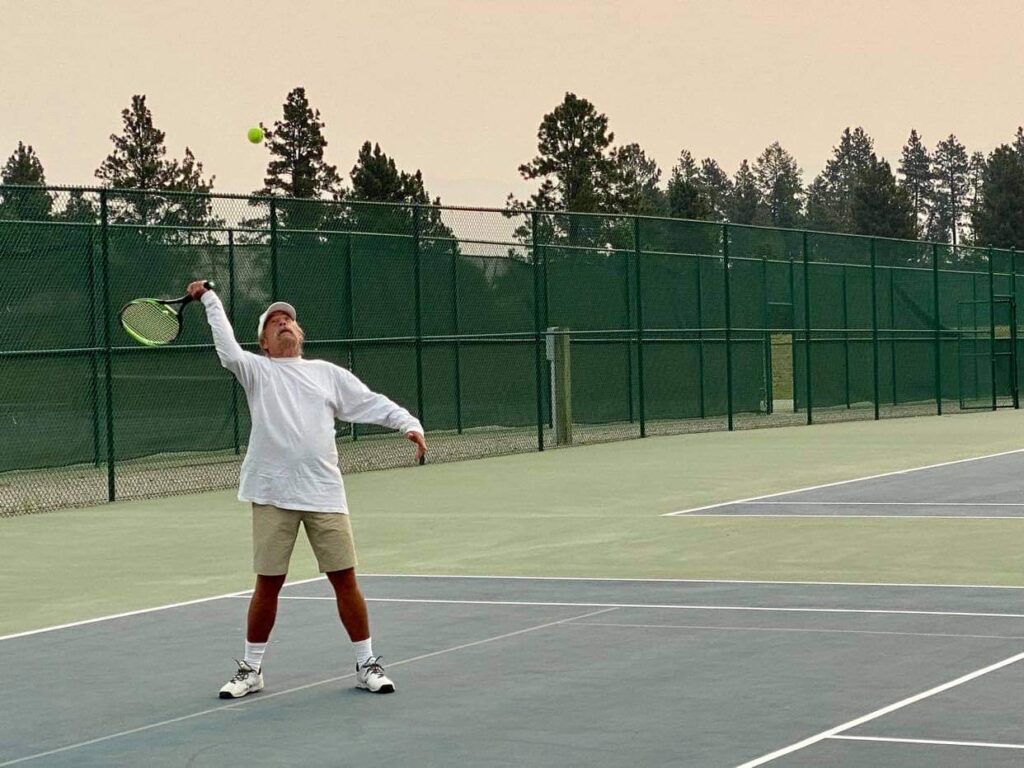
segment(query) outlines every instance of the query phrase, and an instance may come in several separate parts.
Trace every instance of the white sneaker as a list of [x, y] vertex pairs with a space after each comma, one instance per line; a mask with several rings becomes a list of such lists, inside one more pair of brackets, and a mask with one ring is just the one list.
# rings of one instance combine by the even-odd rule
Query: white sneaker
[[264, 682], [261, 670], [255, 670], [243, 661], [238, 663], [237, 659], [238, 669], [236, 673], [220, 690], [219, 699], [240, 698], [263, 689]]
[[384, 674], [384, 669], [380, 662], [381, 656], [370, 658], [361, 665], [356, 665], [356, 687], [364, 689], [374, 693], [392, 693], [396, 690], [393, 681]]

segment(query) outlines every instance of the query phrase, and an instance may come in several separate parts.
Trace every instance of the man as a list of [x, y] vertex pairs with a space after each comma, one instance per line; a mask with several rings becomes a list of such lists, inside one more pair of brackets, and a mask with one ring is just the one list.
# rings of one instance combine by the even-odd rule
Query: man
[[235, 375], [246, 393], [252, 425], [247, 452], [241, 468], [238, 499], [252, 503], [255, 587], [248, 610], [244, 656], [235, 675], [220, 690], [220, 698], [238, 698], [263, 689], [262, 661], [276, 617], [277, 604], [301, 521], [321, 569], [334, 589], [339, 616], [353, 644], [356, 656], [356, 687], [377, 693], [391, 693], [396, 688], [373, 653], [367, 609], [355, 576], [356, 559], [343, 482], [338, 467], [334, 420], [375, 424], [401, 431], [416, 445], [416, 460], [422, 459], [427, 451], [421, 424], [410, 413], [382, 395], [374, 393], [350, 372], [323, 360], [302, 358], [303, 329], [298, 324], [294, 307], [284, 302], [273, 302], [260, 317], [256, 334], [264, 355], [245, 352], [237, 342], [219, 297], [197, 280], [186, 291], [204, 304], [220, 363]]

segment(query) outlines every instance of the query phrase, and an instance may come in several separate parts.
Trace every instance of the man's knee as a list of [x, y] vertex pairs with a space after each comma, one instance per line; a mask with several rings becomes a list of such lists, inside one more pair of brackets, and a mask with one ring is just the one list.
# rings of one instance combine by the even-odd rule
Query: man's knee
[[258, 574], [256, 578], [256, 591], [264, 596], [276, 596], [282, 588], [285, 582], [286, 574], [276, 575], [271, 576]]
[[342, 570], [329, 572], [326, 574], [330, 582], [336, 591], [341, 592], [346, 592], [359, 589], [354, 567]]

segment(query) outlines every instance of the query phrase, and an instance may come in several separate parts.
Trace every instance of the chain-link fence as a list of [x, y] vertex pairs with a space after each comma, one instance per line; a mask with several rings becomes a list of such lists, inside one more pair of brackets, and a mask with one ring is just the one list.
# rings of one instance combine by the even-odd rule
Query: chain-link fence
[[[201, 309], [188, 308], [180, 340], [164, 348], [137, 347], [119, 328], [116, 311], [133, 297], [181, 295], [190, 279], [214, 279], [242, 346], [256, 351], [256, 318], [272, 299], [293, 302], [306, 335], [305, 355], [337, 362], [418, 415], [428, 431], [433, 462], [651, 435], [1017, 406], [1018, 355], [1015, 252], [657, 218], [128, 191], [0, 186], [0, 515], [232, 486], [250, 433], [244, 393], [218, 363]], [[337, 431], [343, 472], [410, 464], [409, 444], [379, 428], [344, 424]]]

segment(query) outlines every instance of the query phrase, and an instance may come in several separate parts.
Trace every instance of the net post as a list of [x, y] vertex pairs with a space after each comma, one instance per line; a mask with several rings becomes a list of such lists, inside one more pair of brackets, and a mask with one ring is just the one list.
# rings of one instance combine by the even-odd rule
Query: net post
[[730, 291], [730, 282], [729, 237], [728, 224], [721, 225], [724, 291], [725, 335], [726, 370], [727, 429], [731, 432], [734, 428], [734, 412], [732, 377], [732, 335]]
[[116, 501], [115, 455], [113, 398], [112, 352], [111, 325], [112, 312], [110, 300], [109, 226], [109, 208], [108, 191], [104, 188], [100, 193], [101, 254], [103, 310], [104, 322], [103, 327], [105, 355], [105, 377], [107, 460], [108, 501]]
[[811, 319], [810, 302], [808, 234], [805, 230], [802, 234], [802, 251], [804, 286], [804, 319], [805, 341], [805, 373], [807, 424], [811, 425], [813, 421], [812, 366], [811, 343]]
[[877, 267], [876, 240], [873, 236], [870, 241], [871, 306], [872, 340], [873, 397], [874, 413], [874, 420], [880, 420], [880, 386], [879, 363], [879, 338], [877, 300]]
[[543, 341], [541, 331], [541, 266], [538, 235], [539, 215], [537, 211], [532, 211], [530, 215], [531, 227], [531, 247], [533, 259], [534, 294], [534, 332], [536, 410], [537, 422], [537, 446], [539, 452], [544, 450], [543, 376], [542, 365], [542, 347]]
[[935, 391], [937, 415], [942, 415], [941, 353], [941, 323], [939, 298], [940, 294], [939, 285], [939, 257], [938, 244], [933, 242], [932, 247], [933, 303], [935, 315], [935, 351], [934, 355], [935, 363]]
[[423, 375], [422, 350], [422, 279], [421, 259], [422, 260], [420, 235], [421, 221], [421, 209], [419, 205], [413, 204], [413, 213], [414, 283], [415, 336], [415, 360], [416, 378], [417, 416], [425, 430]]
[[640, 437], [646, 437], [645, 393], [644, 378], [644, 361], [642, 296], [641, 273], [641, 220], [639, 216], [634, 215], [634, 277], [636, 309], [636, 334], [637, 346], [638, 378]]

